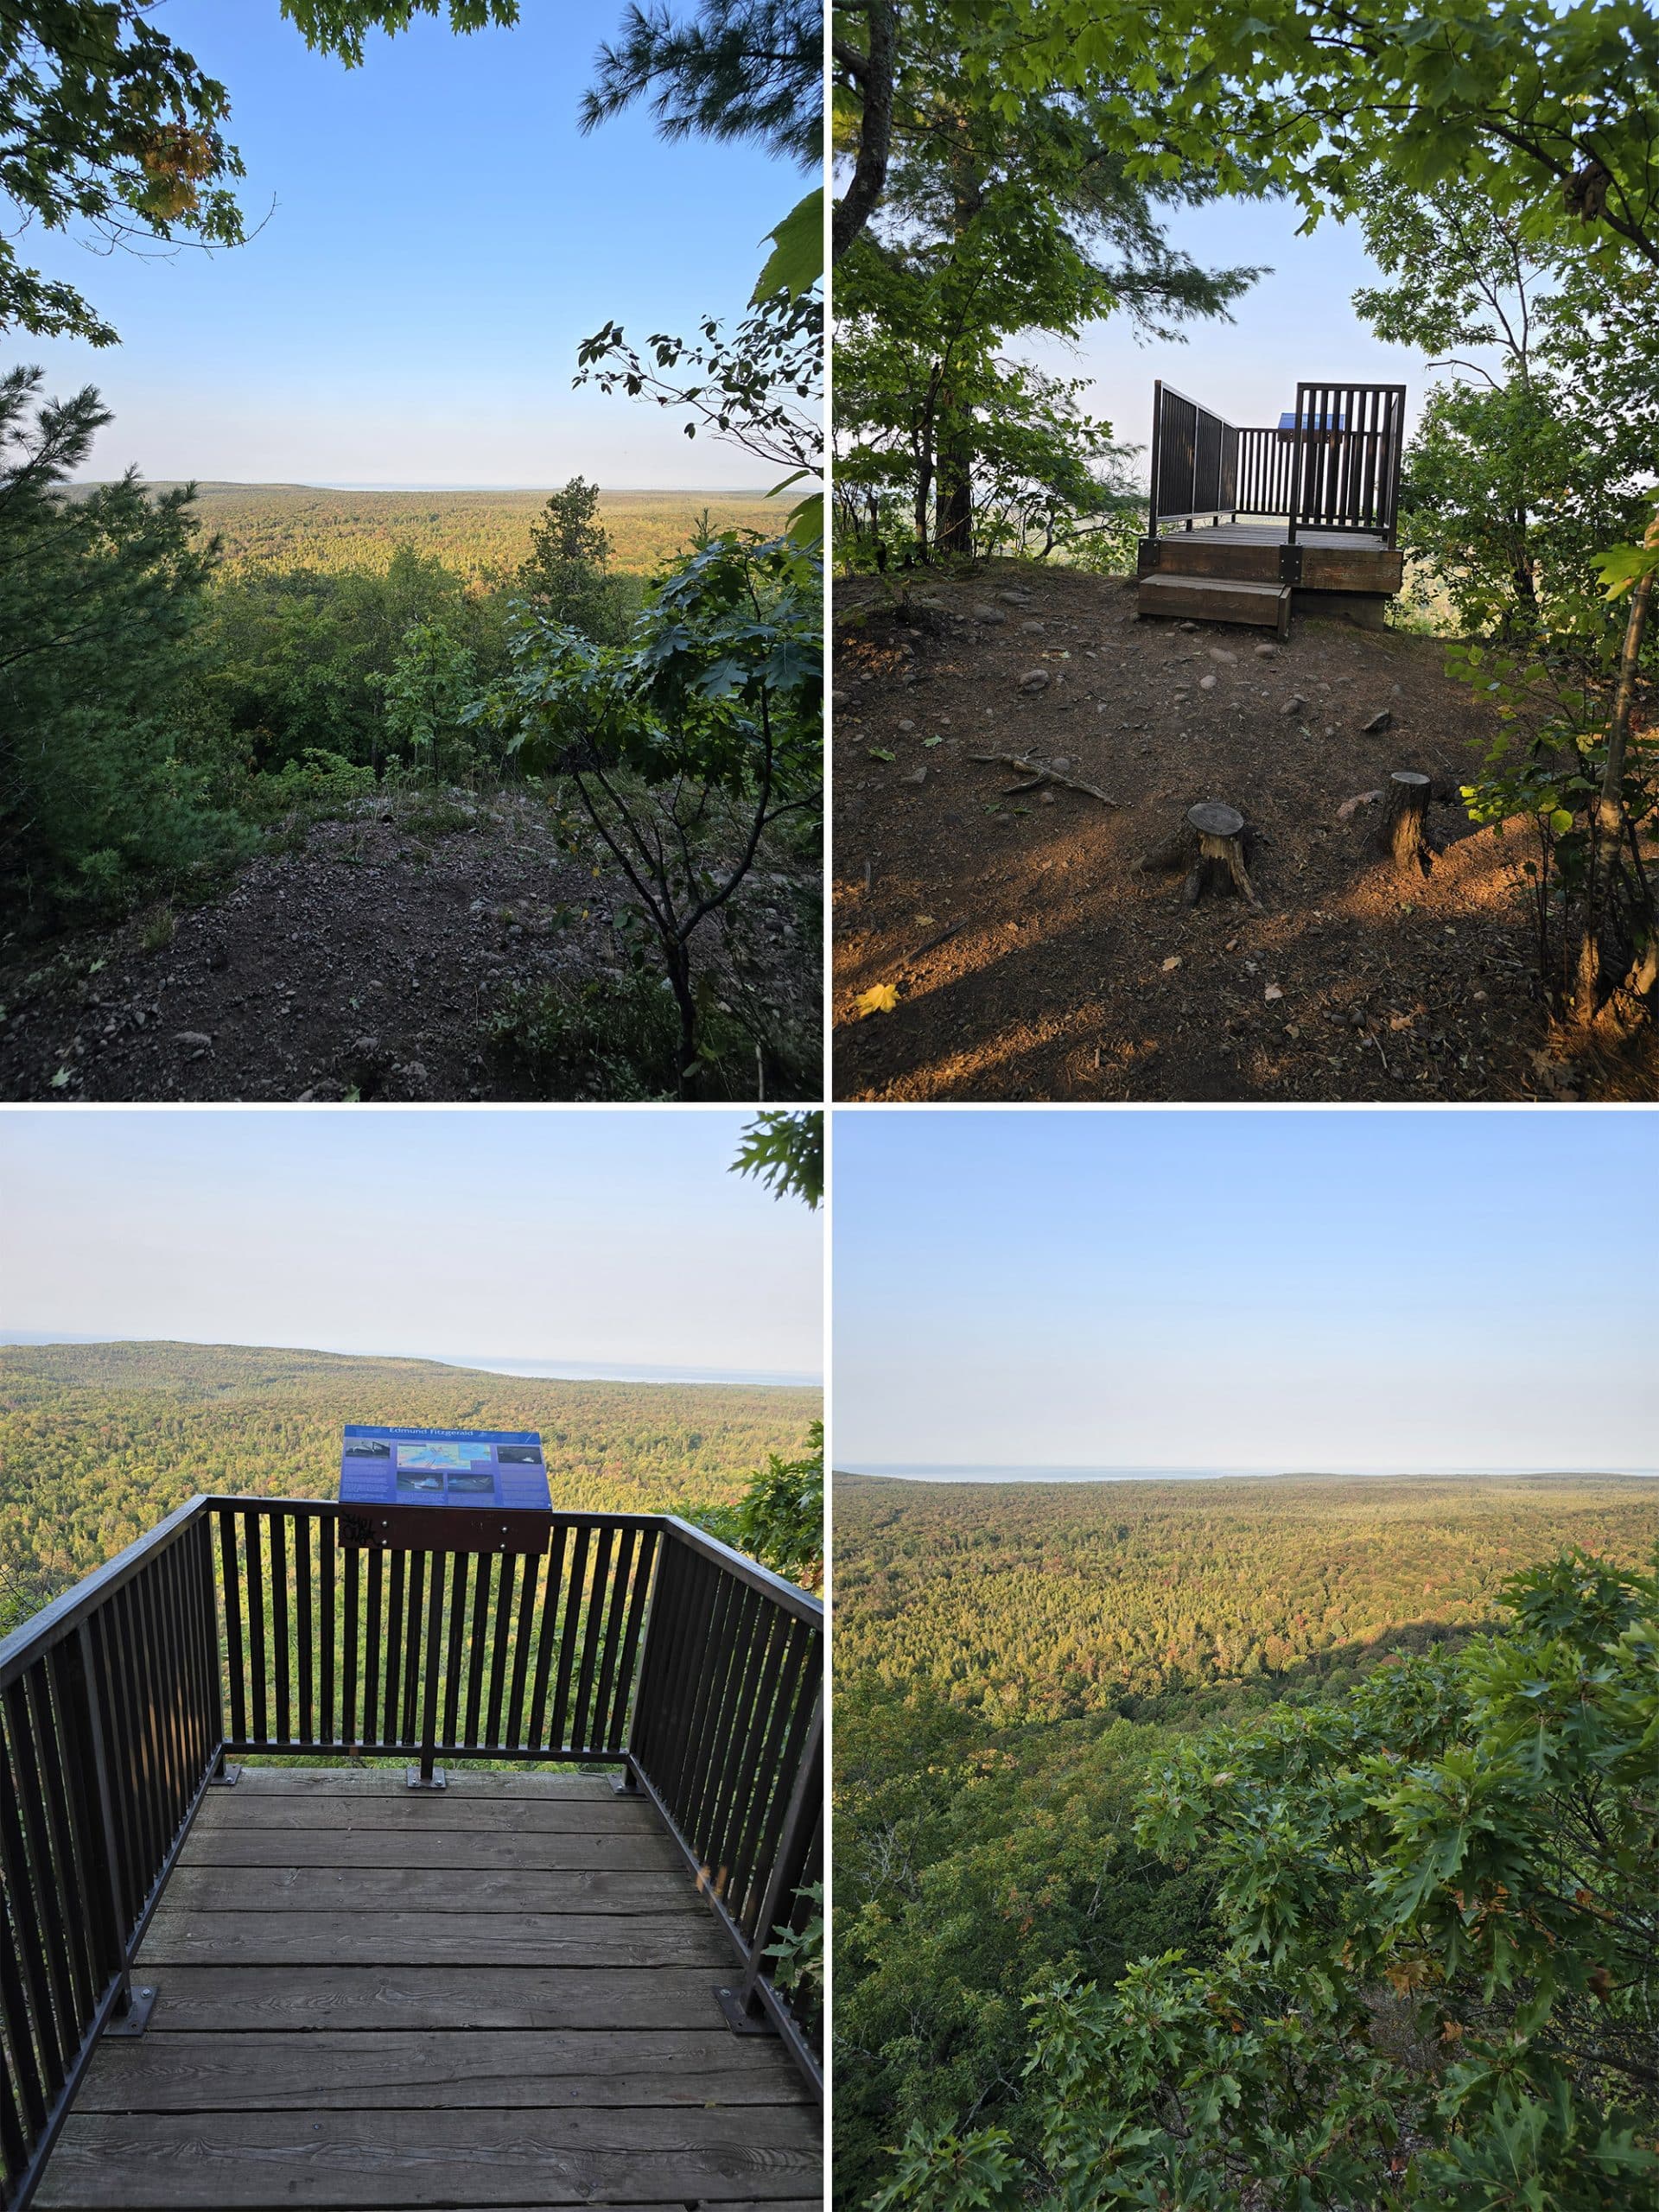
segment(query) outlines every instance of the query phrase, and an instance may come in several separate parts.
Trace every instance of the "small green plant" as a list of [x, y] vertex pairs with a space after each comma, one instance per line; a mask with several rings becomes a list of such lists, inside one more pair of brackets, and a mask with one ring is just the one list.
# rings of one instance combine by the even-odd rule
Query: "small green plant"
[[823, 1983], [823, 1887], [821, 1882], [801, 1886], [794, 1893], [796, 1899], [815, 1907], [800, 1929], [781, 1924], [775, 1932], [776, 1939], [762, 1955], [776, 1961], [772, 1978], [776, 1987], [799, 2008], [815, 2011], [821, 2005]]
[[814, 1422], [809, 1433], [807, 1452], [790, 1461], [770, 1453], [766, 1468], [753, 1476], [742, 1498], [734, 1506], [707, 1509], [696, 1516], [700, 1525], [716, 1537], [805, 1588], [818, 1589], [823, 1583], [824, 1541], [823, 1436], [822, 1422]]
[[174, 942], [177, 928], [176, 916], [169, 906], [163, 905], [149, 909], [139, 925], [138, 938], [142, 950], [151, 954], [163, 950]]

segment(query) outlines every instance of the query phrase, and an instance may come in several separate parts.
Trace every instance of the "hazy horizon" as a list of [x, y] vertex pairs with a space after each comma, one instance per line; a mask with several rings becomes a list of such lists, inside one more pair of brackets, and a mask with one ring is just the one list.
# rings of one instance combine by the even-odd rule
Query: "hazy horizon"
[[369, 1343], [446, 1348], [486, 1345], [490, 1363], [653, 1370], [664, 1373], [814, 1375], [823, 1357], [821, 1217], [730, 1169], [751, 1111], [741, 1109], [411, 1109], [387, 1113], [181, 1106], [88, 1110], [17, 1107], [0, 1118], [0, 1201], [7, 1264], [0, 1287], [0, 1332], [35, 1338], [226, 1344], [365, 1357]]
[[1649, 1480], [1659, 1477], [1659, 1467], [1592, 1465], [1569, 1467], [1541, 1463], [1500, 1465], [1447, 1465], [1366, 1468], [1331, 1465], [1230, 1466], [1063, 1466], [868, 1463], [855, 1465], [837, 1456], [832, 1470], [834, 1475], [938, 1483], [1078, 1484], [1098, 1482], [1205, 1480], [1444, 1480], [1519, 1478]]
[[373, 1347], [336, 1348], [302, 1344], [275, 1344], [231, 1338], [158, 1338], [138, 1332], [73, 1334], [0, 1329], [0, 1349], [48, 1349], [111, 1344], [141, 1351], [184, 1344], [190, 1347], [308, 1354], [327, 1358], [409, 1361], [525, 1380], [586, 1380], [820, 1390], [823, 1378], [817, 1373], [713, 1369], [558, 1360], [517, 1361], [495, 1357]]

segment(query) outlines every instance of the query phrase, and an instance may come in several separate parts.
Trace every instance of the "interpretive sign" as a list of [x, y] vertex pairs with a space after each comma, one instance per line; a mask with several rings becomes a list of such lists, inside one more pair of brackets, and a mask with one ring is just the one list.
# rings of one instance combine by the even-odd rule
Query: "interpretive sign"
[[537, 1432], [462, 1431], [348, 1425], [344, 1430], [340, 1479], [340, 1542], [347, 1548], [540, 1554], [550, 1535], [552, 1510], [541, 1439]]

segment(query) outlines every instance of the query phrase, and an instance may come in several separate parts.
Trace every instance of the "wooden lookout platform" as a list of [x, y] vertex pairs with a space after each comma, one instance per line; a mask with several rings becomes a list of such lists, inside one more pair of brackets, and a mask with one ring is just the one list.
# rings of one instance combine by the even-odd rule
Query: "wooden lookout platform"
[[206, 1795], [133, 1963], [136, 1977], [159, 1993], [142, 2037], [104, 2037], [75, 2098], [33, 2200], [41, 2209], [461, 2206], [817, 2204], [821, 2189], [817, 2104], [776, 2037], [732, 2035], [714, 1993], [731, 1954], [652, 1806], [618, 1796], [605, 1777], [453, 1772], [442, 1793], [411, 1792], [400, 1771], [243, 1769], [237, 1784]]
[[1403, 438], [1405, 388], [1402, 385], [1298, 384], [1295, 407], [1271, 428], [1237, 427], [1160, 382], [1154, 388], [1149, 530], [1140, 544], [1138, 612], [1144, 616], [1251, 624], [1287, 635], [1294, 612], [1319, 612], [1381, 627], [1389, 600], [1402, 588], [1403, 561], [1395, 537]]
[[0, 1646], [0, 2205], [7, 2212], [225, 2212], [281, 2206], [537, 2212], [574, 2205], [705, 2212], [816, 2206], [822, 2201], [822, 2082], [816, 2002], [777, 1975], [771, 1945], [806, 1930], [822, 1878], [822, 1605], [671, 1516], [557, 1514], [544, 1555], [370, 1551], [341, 1543], [339, 1509], [308, 1501], [195, 1498]]

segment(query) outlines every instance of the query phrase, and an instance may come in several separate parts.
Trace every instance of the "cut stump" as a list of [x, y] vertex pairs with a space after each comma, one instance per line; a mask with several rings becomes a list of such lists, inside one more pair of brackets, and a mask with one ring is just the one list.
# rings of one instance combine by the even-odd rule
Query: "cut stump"
[[1196, 840], [1196, 859], [1186, 877], [1183, 895], [1188, 906], [1195, 906], [1207, 891], [1221, 896], [1234, 889], [1255, 909], [1260, 906], [1248, 875], [1243, 851], [1244, 817], [1236, 809], [1221, 802], [1202, 802], [1189, 810], [1185, 821]]
[[1389, 775], [1384, 815], [1379, 828], [1379, 842], [1398, 873], [1425, 872], [1429, 861], [1423, 837], [1430, 792], [1430, 778], [1418, 772], [1397, 771]]

